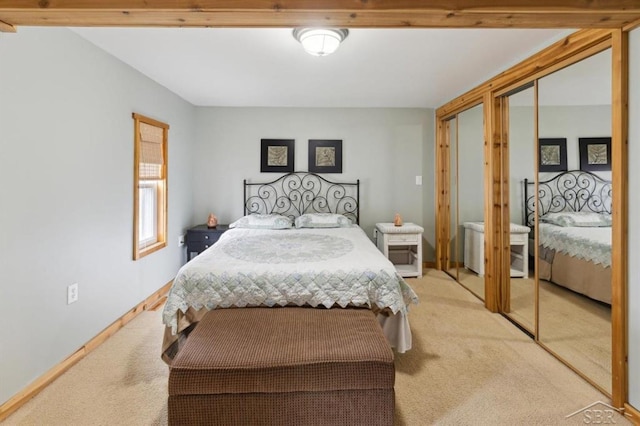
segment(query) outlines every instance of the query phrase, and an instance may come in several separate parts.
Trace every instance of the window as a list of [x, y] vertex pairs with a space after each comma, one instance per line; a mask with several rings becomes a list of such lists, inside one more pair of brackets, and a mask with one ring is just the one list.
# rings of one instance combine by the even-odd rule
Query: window
[[135, 113], [133, 115], [135, 132], [134, 175], [134, 261], [166, 246], [167, 218], [167, 149], [168, 125]]

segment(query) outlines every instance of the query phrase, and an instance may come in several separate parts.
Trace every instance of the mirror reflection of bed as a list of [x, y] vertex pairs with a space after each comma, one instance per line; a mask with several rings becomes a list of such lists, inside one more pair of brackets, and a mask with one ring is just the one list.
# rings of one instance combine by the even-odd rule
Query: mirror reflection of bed
[[[588, 372], [590, 378], [605, 389], [610, 389], [611, 369], [611, 200], [612, 191], [611, 183], [592, 173], [580, 169], [561, 173], [538, 184], [539, 247], [538, 251], [540, 324], [539, 339], [558, 355], [571, 361], [572, 365], [579, 370]], [[526, 181], [527, 215], [529, 222], [536, 216], [533, 208], [535, 200], [527, 186], [532, 186]]]

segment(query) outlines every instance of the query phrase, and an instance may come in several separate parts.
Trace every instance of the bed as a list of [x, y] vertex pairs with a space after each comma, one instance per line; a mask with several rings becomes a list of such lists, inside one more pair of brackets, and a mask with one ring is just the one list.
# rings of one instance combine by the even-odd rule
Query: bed
[[[411, 335], [407, 315], [409, 305], [417, 302], [417, 295], [397, 273], [390, 261], [382, 255], [359, 226], [359, 183], [335, 183], [315, 174], [295, 172], [266, 183], [244, 182], [244, 217], [237, 221], [240, 225], [224, 233], [218, 242], [182, 267], [175, 278], [163, 311], [163, 321], [166, 326], [162, 354], [165, 363], [171, 362], [196, 324], [209, 310], [227, 308], [309, 306], [318, 308], [368, 307], [378, 314], [378, 320], [389, 343], [400, 353], [411, 348]], [[288, 220], [296, 226], [281, 225]], [[253, 221], [253, 226], [243, 226]]]
[[590, 172], [578, 170], [574, 170], [561, 173], [538, 184], [538, 198], [534, 197], [535, 183], [525, 179], [524, 184], [525, 204], [524, 202], [525, 224], [533, 228], [536, 216], [536, 205], [539, 219], [539, 254], [538, 258], [539, 278], [567, 288], [573, 291], [607, 304], [611, 304], [611, 183]]

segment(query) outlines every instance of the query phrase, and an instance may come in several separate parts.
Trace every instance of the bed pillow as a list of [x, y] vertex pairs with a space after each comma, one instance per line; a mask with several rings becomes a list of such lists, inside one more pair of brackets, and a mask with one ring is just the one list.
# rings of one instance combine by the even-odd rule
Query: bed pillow
[[611, 215], [607, 214], [588, 212], [561, 212], [557, 213], [547, 213], [541, 217], [541, 222], [550, 223], [558, 226], [567, 227], [610, 227], [612, 223]]
[[352, 225], [351, 220], [343, 215], [339, 214], [325, 213], [310, 213], [308, 214], [304, 214], [297, 218], [296, 217], [295, 224], [296, 228], [326, 228], [349, 227]]
[[292, 220], [288, 217], [277, 214], [251, 214], [241, 218], [229, 225], [230, 228], [240, 228], [263, 229], [288, 229], [292, 228]]

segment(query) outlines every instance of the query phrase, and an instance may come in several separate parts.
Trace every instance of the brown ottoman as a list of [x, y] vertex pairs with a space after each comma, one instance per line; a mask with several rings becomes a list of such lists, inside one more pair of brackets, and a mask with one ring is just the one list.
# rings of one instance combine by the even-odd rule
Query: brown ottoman
[[175, 358], [170, 368], [168, 409], [170, 425], [393, 425], [395, 372], [392, 352], [373, 313], [366, 309], [323, 309], [286, 307], [282, 308], [253, 308], [221, 309], [208, 312], [189, 336], [185, 345]]

